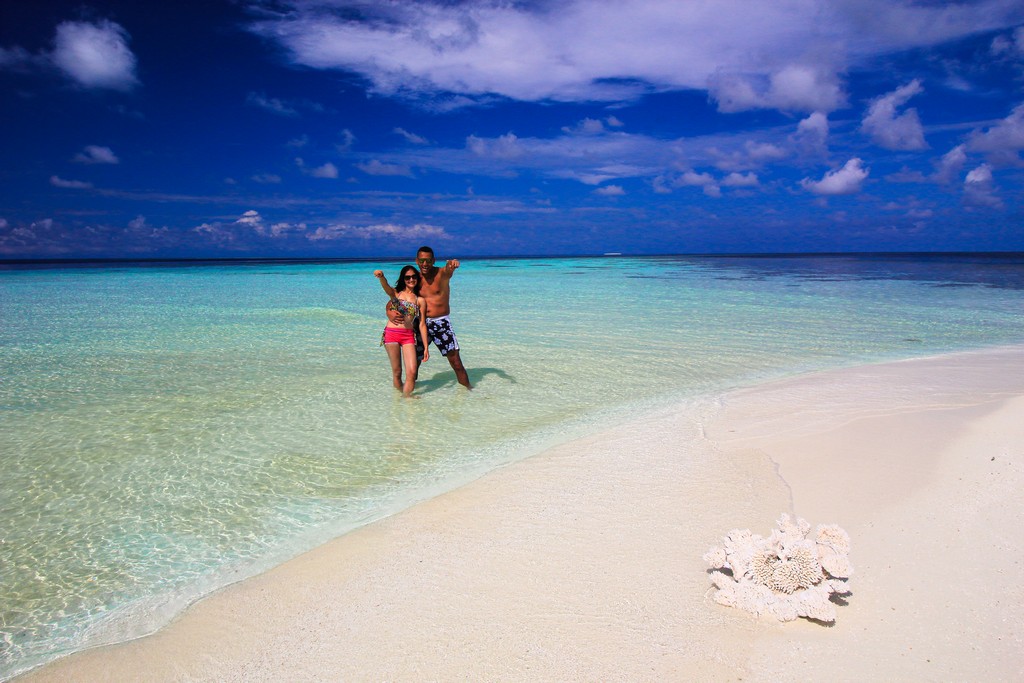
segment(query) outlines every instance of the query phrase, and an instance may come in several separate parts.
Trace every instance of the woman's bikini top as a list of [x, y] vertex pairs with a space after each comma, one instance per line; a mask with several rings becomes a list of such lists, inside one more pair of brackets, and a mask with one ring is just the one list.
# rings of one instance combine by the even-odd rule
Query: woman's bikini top
[[397, 298], [389, 300], [388, 307], [390, 310], [394, 310], [400, 312], [409, 319], [413, 319], [419, 316], [419, 308], [415, 302], [407, 301]]

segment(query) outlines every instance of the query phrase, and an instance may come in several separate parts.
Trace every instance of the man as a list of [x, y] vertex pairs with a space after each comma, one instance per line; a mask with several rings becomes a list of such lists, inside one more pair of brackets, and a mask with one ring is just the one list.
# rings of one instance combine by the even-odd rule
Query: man
[[[460, 265], [457, 259], [447, 260], [443, 268], [435, 266], [435, 256], [431, 247], [425, 246], [418, 250], [416, 260], [421, 275], [420, 294], [425, 300], [427, 309], [425, 313], [427, 330], [430, 340], [447, 359], [459, 383], [468, 389], [472, 389], [468, 376], [460, 357], [460, 348], [450, 322], [450, 282], [454, 272]], [[400, 316], [395, 315], [396, 322], [400, 320]]]

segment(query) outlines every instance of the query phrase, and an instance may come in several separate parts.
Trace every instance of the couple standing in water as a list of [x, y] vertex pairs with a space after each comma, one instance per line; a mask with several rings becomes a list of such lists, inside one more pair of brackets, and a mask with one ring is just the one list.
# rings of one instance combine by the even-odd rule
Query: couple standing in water
[[[428, 342], [432, 341], [449, 362], [459, 383], [468, 389], [472, 388], [460, 357], [459, 346], [450, 322], [450, 281], [459, 264], [458, 259], [448, 260], [443, 267], [437, 267], [433, 250], [427, 246], [419, 248], [416, 257], [418, 271], [412, 266], [404, 266], [394, 287], [390, 285], [381, 270], [373, 271], [389, 299], [386, 309], [388, 319], [381, 342], [385, 347], [391, 364], [394, 387], [403, 391], [403, 396], [411, 396], [417, 378], [419, 363], [429, 360]], [[418, 350], [422, 344], [422, 355]]]

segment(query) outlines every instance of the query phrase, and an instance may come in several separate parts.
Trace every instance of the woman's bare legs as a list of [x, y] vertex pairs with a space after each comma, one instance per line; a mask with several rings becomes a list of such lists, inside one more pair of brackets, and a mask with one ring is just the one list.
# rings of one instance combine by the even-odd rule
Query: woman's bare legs
[[402, 351], [403, 347], [396, 343], [386, 343], [385, 346], [391, 366], [392, 371], [393, 383], [394, 389], [403, 390], [402, 369]]
[[403, 396], [407, 397], [411, 396], [415, 385], [417, 374], [417, 363], [416, 348], [414, 344], [406, 344], [401, 347], [402, 357], [404, 361], [406, 378], [404, 383]]

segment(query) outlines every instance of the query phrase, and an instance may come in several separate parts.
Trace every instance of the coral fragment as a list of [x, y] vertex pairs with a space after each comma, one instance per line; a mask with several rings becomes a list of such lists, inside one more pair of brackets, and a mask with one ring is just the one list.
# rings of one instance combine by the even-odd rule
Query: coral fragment
[[715, 589], [714, 600], [720, 604], [738, 608], [756, 615], [770, 614], [781, 621], [790, 621], [802, 617], [832, 623], [836, 617], [835, 603], [831, 601], [832, 594], [849, 595], [846, 582], [852, 572], [848, 557], [850, 542], [848, 534], [836, 525], [818, 525], [813, 539], [807, 539], [812, 527], [805, 520], [782, 514], [777, 527], [766, 539], [747, 530], [733, 530], [723, 540], [723, 546], [712, 548], [703, 558], [713, 570], [710, 574]]

